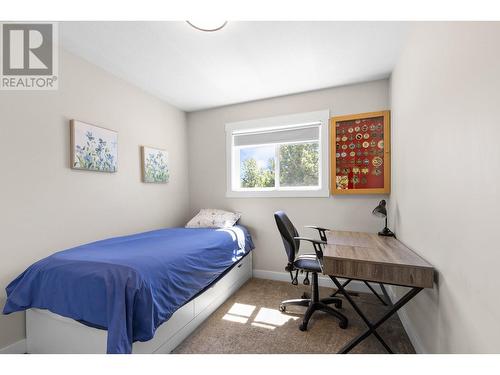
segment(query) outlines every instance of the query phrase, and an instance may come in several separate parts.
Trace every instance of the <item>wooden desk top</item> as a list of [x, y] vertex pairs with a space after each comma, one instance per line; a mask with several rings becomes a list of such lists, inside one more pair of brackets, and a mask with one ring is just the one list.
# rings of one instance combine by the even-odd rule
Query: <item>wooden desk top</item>
[[379, 236], [371, 233], [339, 231], [327, 231], [327, 244], [324, 249], [323, 268], [325, 274], [346, 278], [365, 280], [398, 285], [428, 288], [433, 288], [434, 267], [395, 238]]

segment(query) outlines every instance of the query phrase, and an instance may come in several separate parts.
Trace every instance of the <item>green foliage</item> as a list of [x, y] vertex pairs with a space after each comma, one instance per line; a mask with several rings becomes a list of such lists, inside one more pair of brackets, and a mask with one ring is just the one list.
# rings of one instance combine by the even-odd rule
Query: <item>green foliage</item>
[[280, 156], [280, 186], [314, 186], [318, 185], [318, 162], [319, 158], [318, 143], [307, 143], [303, 144], [294, 144], [282, 145], [279, 150]]
[[[318, 143], [306, 143], [302, 144], [287, 144], [279, 146], [280, 170], [280, 186], [317, 186], [319, 182], [318, 164], [319, 162], [319, 148]], [[241, 187], [245, 188], [266, 187], [275, 187], [275, 162], [273, 158], [269, 159], [266, 167], [259, 167], [257, 162], [254, 158], [250, 158], [243, 161], [241, 165]]]
[[275, 164], [274, 159], [269, 159], [268, 164], [266, 168], [260, 168], [257, 164], [257, 160], [250, 158], [243, 161], [241, 168], [241, 185], [243, 188], [266, 187], [274, 187], [275, 183], [275, 172], [274, 174]]

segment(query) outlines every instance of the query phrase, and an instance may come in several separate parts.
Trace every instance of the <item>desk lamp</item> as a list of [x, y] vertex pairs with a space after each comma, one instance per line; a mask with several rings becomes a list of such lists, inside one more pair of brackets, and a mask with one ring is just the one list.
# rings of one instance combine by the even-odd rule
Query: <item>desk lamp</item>
[[388, 229], [387, 224], [387, 215], [386, 202], [385, 200], [381, 200], [376, 208], [372, 211], [373, 215], [378, 216], [376, 217], [381, 217], [385, 218], [385, 226], [382, 231], [379, 232], [378, 235], [383, 236], [391, 237], [395, 237], [395, 235], [392, 231]]

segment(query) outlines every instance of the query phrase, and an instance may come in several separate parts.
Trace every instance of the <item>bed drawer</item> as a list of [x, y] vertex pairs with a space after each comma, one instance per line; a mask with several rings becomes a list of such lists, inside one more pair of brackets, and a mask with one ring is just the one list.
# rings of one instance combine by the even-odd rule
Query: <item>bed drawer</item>
[[247, 274], [247, 273], [251, 272], [252, 264], [252, 258], [250, 254], [244, 258], [229, 272], [215, 285], [215, 288], [219, 290], [219, 291], [223, 291], [228, 289], [235, 283]]
[[165, 341], [170, 339], [174, 335], [194, 318], [194, 301], [190, 301], [174, 313], [168, 321], [159, 326], [153, 338], [146, 342], [135, 342], [133, 345], [133, 354], [145, 354], [152, 353], [158, 349]]
[[213, 302], [214, 299], [228, 290], [236, 283], [247, 275], [251, 275], [252, 263], [252, 254], [249, 254], [244, 258], [219, 281], [194, 300], [194, 314], [197, 315]]
[[[73, 353], [90, 354], [101, 354], [106, 353], [107, 331], [86, 326], [72, 319], [63, 317], [45, 310], [29, 309], [26, 316], [27, 332], [27, 347], [28, 353], [45, 354], [69, 354]], [[142, 354], [152, 353], [171, 338], [194, 318], [193, 300], [176, 311], [169, 320], [157, 328], [154, 338], [146, 342], [135, 342], [132, 349], [133, 353]]]

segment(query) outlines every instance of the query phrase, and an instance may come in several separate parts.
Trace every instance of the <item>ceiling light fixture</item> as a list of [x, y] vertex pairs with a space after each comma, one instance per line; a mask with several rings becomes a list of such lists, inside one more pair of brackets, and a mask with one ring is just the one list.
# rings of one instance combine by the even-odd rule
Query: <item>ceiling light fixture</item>
[[200, 31], [209, 32], [214, 32], [220, 30], [227, 25], [227, 21], [215, 21], [205, 20], [203, 21], [186, 21], [190, 26]]

